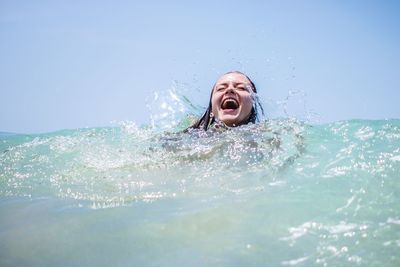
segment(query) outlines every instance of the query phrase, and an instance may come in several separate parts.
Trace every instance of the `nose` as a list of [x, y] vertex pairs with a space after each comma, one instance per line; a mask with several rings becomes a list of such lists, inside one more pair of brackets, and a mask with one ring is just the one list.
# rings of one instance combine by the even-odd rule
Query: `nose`
[[232, 94], [236, 91], [234, 91], [234, 87], [231, 82], [226, 89], [225, 92], [225, 94], [229, 94], [228, 93]]

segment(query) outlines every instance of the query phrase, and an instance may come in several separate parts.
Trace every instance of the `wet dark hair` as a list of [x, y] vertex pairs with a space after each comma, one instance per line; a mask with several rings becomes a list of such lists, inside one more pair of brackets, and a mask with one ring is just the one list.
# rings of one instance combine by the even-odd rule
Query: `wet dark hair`
[[[212, 98], [214, 89], [216, 84], [215, 83], [211, 91], [210, 99], [209, 104], [207, 109], [200, 119], [186, 130], [191, 129], [202, 129], [206, 131], [209, 127], [211, 125], [215, 122], [215, 120], [214, 116], [211, 116], [212, 112]], [[250, 113], [250, 115], [247, 121], [242, 124], [254, 123], [258, 122], [260, 120], [259, 111], [261, 111], [261, 113], [264, 117], [264, 110], [257, 96], [255, 96], [252, 109]], [[254, 93], [257, 94], [257, 90], [255, 85], [253, 81], [246, 75], [243, 73], [239, 71], [229, 71], [221, 76], [232, 73], [237, 73], [242, 75], [246, 77], [250, 83], [251, 86]]]

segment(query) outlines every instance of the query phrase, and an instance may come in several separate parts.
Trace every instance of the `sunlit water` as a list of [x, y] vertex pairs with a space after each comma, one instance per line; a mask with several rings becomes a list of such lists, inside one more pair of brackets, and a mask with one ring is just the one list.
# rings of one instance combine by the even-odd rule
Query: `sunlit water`
[[70, 130], [38, 135], [0, 135], [0, 266], [400, 266], [400, 120], [365, 121], [355, 120], [314, 126], [293, 120], [268, 120], [264, 123], [219, 131], [179, 133], [167, 133], [129, 124], [120, 127]]

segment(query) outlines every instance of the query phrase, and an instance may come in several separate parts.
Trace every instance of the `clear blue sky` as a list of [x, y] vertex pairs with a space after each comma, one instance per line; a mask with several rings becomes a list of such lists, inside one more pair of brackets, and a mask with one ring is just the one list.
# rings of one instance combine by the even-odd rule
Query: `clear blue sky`
[[140, 124], [150, 121], [145, 99], [151, 97], [153, 91], [169, 90], [175, 80], [185, 88], [187, 96], [198, 105], [207, 105], [209, 92], [218, 75], [230, 70], [241, 70], [253, 78], [266, 105], [267, 114], [271, 117], [282, 116], [275, 102], [285, 99], [291, 90], [298, 90], [302, 96], [296, 96], [287, 103], [291, 115], [301, 117], [305, 115], [301, 101], [306, 102], [306, 109], [317, 112], [320, 123], [355, 118], [371, 119], [400, 118], [400, 1], [195, 1], [118, 1], [0, 1], [0, 131], [32, 133], [62, 129], [111, 125], [112, 121], [130, 120]]

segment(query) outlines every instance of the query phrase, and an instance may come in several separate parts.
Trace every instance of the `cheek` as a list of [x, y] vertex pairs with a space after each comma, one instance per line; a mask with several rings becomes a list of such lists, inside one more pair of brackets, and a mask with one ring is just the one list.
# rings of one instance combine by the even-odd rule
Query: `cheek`
[[213, 95], [211, 100], [212, 110], [212, 111], [215, 115], [217, 111], [220, 104], [218, 103], [220, 102], [218, 97], [217, 95]]
[[253, 106], [253, 101], [250, 95], [246, 97], [245, 96], [243, 103], [243, 111], [248, 112], [250, 112]]

